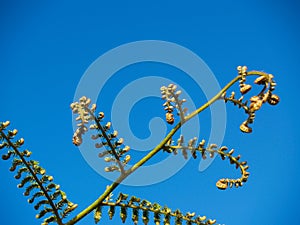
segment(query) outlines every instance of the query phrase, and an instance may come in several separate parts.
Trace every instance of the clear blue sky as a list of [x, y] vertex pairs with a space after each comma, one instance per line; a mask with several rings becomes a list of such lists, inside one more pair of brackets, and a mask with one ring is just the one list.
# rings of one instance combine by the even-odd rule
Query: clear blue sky
[[[113, 48], [129, 42], [143, 40], [163, 40], [179, 44], [191, 50], [203, 59], [211, 69], [222, 87], [236, 75], [236, 65], [246, 65], [251, 69], [263, 70], [273, 74], [278, 84], [276, 93], [282, 98], [280, 104], [275, 107], [266, 106], [257, 115], [257, 121], [253, 126], [254, 132], [249, 135], [240, 134], [238, 127], [245, 116], [230, 105], [227, 106], [227, 129], [223, 144], [236, 149], [249, 164], [251, 176], [243, 188], [220, 191], [215, 187], [216, 180], [224, 175], [233, 176], [237, 175], [228, 163], [217, 160], [204, 172], [198, 172], [199, 161], [189, 161], [187, 165], [174, 176], [160, 183], [143, 187], [120, 186], [114, 193], [122, 191], [129, 194], [144, 197], [153, 202], [158, 202], [174, 209], [179, 208], [184, 212], [191, 211], [207, 216], [227, 225], [266, 225], [295, 224], [299, 221], [299, 152], [296, 148], [296, 142], [299, 138], [299, 120], [297, 116], [298, 92], [300, 54], [299, 5], [298, 1], [205, 1], [189, 1], [178, 3], [178, 1], [107, 1], [103, 4], [98, 1], [87, 1], [80, 3], [73, 1], [0, 1], [0, 44], [1, 88], [0, 121], [11, 120], [13, 127], [17, 128], [26, 141], [26, 145], [33, 153], [32, 157], [40, 162], [62, 187], [71, 200], [79, 204], [78, 212], [99, 196], [109, 182], [94, 171], [85, 161], [77, 148], [72, 145], [72, 119], [69, 105], [72, 101], [78, 83], [88, 66], [101, 55]], [[10, 164], [1, 160], [0, 167], [1, 184], [0, 189], [0, 212], [2, 225], [32, 224], [41, 224], [35, 217], [35, 211], [22, 195], [23, 191], [16, 188], [17, 183], [8, 169]], [[139, 125], [133, 125], [137, 130], [137, 136], [148, 137], [148, 122], [139, 122], [150, 119], [142, 110], [144, 106], [137, 106], [132, 112]], [[136, 77], [159, 73], [159, 66], [145, 64], [136, 68]], [[106, 86], [106, 103], [112, 101], [115, 95], [114, 84]], [[89, 216], [77, 224], [93, 224], [93, 218]], [[108, 224], [106, 216], [99, 224]], [[125, 75], [120, 82], [128, 82]], [[119, 218], [112, 223], [121, 224]], [[128, 72], [135, 73], [133, 66]], [[195, 93], [192, 86], [189, 93]], [[205, 120], [201, 126], [205, 127]]]

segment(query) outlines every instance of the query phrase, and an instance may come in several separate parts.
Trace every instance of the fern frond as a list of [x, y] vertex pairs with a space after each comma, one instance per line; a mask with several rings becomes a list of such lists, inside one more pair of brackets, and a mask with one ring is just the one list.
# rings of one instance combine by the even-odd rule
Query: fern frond
[[89, 126], [90, 129], [94, 129], [97, 133], [92, 135], [91, 138], [94, 140], [100, 139], [100, 142], [95, 143], [95, 147], [98, 148], [106, 147], [107, 149], [99, 154], [99, 157], [109, 156], [103, 159], [107, 162], [112, 163], [112, 165], [105, 168], [106, 172], [120, 171], [123, 175], [125, 173], [124, 166], [128, 163], [130, 159], [130, 155], [124, 155], [131, 149], [127, 146], [123, 147], [124, 138], [118, 138], [118, 132], [111, 129], [111, 122], [107, 122], [106, 124], [102, 125], [104, 114], [105, 113], [101, 112], [97, 115], [95, 113], [96, 105], [94, 104], [89, 108], [91, 101], [90, 99], [84, 96], [79, 99], [79, 102], [75, 102], [71, 104], [71, 108], [74, 114], [78, 114], [77, 121], [79, 121], [78, 127], [73, 136], [73, 143], [77, 146], [82, 143], [82, 135], [87, 132], [88, 128], [87, 124], [91, 121], [95, 122]]
[[[171, 218], [173, 217], [176, 225], [181, 225], [184, 220], [187, 224], [191, 224], [208, 225], [217, 223], [215, 220], [206, 219], [206, 216], [201, 216], [195, 217], [195, 213], [188, 213], [185, 215], [178, 209], [174, 211], [167, 207], [162, 207], [157, 203], [152, 203], [146, 200], [134, 201], [128, 201], [124, 200], [120, 201], [120, 197], [115, 200], [117, 201], [102, 202], [100, 206], [106, 206], [109, 208], [108, 213], [110, 220], [115, 213], [115, 209], [116, 207], [120, 208], [120, 216], [123, 223], [124, 223], [128, 215], [128, 209], [132, 209], [132, 213], [131, 217], [134, 224], [137, 224], [139, 219], [139, 212], [142, 211], [142, 222], [146, 225], [150, 222], [149, 216], [151, 212], [153, 216], [153, 222], [158, 225], [162, 223], [162, 216], [163, 218], [163, 225], [170, 225]], [[119, 196], [128, 196], [122, 193]], [[134, 196], [133, 196], [134, 199], [140, 199]]]
[[[23, 150], [20, 150], [24, 143], [24, 139], [21, 138], [14, 142], [13, 141], [17, 133], [16, 129], [12, 130], [8, 130], [5, 134], [6, 128], [9, 124], [8, 120], [7, 122], [1, 123], [0, 121], [0, 132], [1, 148], [8, 147], [8, 151], [6, 154], [2, 155], [2, 159], [7, 160], [12, 158], [12, 166], [10, 167], [10, 171], [15, 171], [18, 167], [18, 170], [15, 176], [16, 179], [20, 179], [24, 174], [24, 177], [17, 186], [20, 188], [27, 186], [24, 193], [25, 196], [29, 196], [32, 192], [32, 196], [28, 199], [28, 203], [32, 203], [38, 198], [42, 198], [33, 206], [37, 210], [44, 206], [42, 210], [37, 214], [36, 218], [40, 218], [49, 213], [53, 214], [45, 220], [44, 225], [52, 221], [56, 221], [60, 225], [62, 224], [62, 218], [59, 217], [59, 210], [56, 206], [54, 200], [60, 196], [62, 200], [63, 198], [66, 202], [66, 206], [62, 214], [64, 215], [71, 212], [74, 208], [75, 210], [74, 204], [67, 200], [65, 193], [59, 190], [59, 185], [53, 184], [53, 177], [45, 174], [46, 170], [40, 166], [38, 161], [32, 160], [26, 160], [31, 156], [31, 152], [27, 149]], [[53, 199], [50, 193], [54, 187], [59, 192], [59, 196], [57, 196]]]
[[[240, 126], [240, 131], [247, 133], [252, 133], [252, 128], [248, 125], [253, 123], [255, 118], [255, 112], [259, 110], [262, 106], [266, 102], [272, 105], [276, 105], [281, 100], [277, 95], [273, 94], [276, 84], [273, 78], [273, 75], [265, 73], [258, 71], [252, 71], [248, 73], [246, 66], [238, 66], [237, 68], [240, 79], [239, 81], [240, 85], [240, 89], [241, 97], [238, 99], [235, 98], [235, 92], [231, 93], [230, 97], [227, 97], [225, 91], [221, 97], [225, 102], [225, 103], [230, 102], [239, 107], [243, 109], [248, 116], [248, 117]], [[259, 77], [255, 79], [254, 84], [258, 85], [263, 86], [262, 90], [258, 94], [253, 96], [248, 100], [244, 100], [245, 95], [251, 90], [252, 86], [246, 83], [246, 78], [249, 74], [254, 75], [258, 75]]]
[[203, 140], [196, 146], [196, 138], [191, 139], [188, 144], [189, 145], [184, 145], [184, 139], [182, 135], [178, 141], [177, 146], [165, 145], [164, 148], [166, 152], [173, 152], [177, 154], [177, 150], [181, 150], [184, 158], [187, 158], [187, 152], [191, 152], [192, 157], [197, 159], [197, 153], [201, 154], [202, 159], [206, 159], [208, 157], [213, 158], [215, 154], [220, 155], [221, 159], [224, 160], [227, 158], [229, 160], [230, 164], [234, 164], [236, 168], [240, 168], [241, 173], [241, 177], [237, 179], [222, 178], [217, 181], [216, 185], [218, 188], [223, 190], [233, 186], [238, 187], [242, 186], [248, 179], [250, 173], [247, 171], [249, 167], [246, 161], [240, 161], [241, 155], [233, 156], [234, 151], [233, 149], [229, 151], [227, 147], [223, 146], [219, 148], [215, 144], [211, 144], [205, 147], [205, 140]]

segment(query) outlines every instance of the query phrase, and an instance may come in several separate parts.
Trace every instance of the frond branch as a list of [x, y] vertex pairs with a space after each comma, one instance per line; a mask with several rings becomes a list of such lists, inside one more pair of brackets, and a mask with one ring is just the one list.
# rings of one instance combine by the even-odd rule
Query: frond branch
[[116, 150], [114, 146], [111, 142], [111, 140], [108, 136], [106, 132], [103, 128], [99, 121], [100, 120], [96, 118], [91, 110], [87, 107], [85, 107], [85, 109], [90, 115], [97, 125], [97, 126], [100, 130], [102, 134], [102, 135], [107, 142], [108, 145], [112, 152], [121, 171], [121, 174], [124, 174], [125, 172], [123, 164], [121, 163], [119, 155], [118, 155]]
[[[138, 221], [138, 215], [139, 211], [143, 213], [143, 221], [146, 225], [149, 220], [149, 212], [153, 213], [153, 219], [156, 224], [160, 224], [161, 219], [162, 215], [164, 217], [164, 221], [169, 223], [172, 216], [175, 220], [175, 221], [179, 222], [183, 220], [191, 224], [193, 223], [199, 225], [208, 225], [215, 224], [216, 220], [207, 219], [206, 216], [194, 216], [197, 214], [189, 212], [185, 214], [181, 213], [180, 210], [172, 210], [166, 206], [163, 207], [157, 203], [152, 203], [146, 200], [142, 200], [133, 196], [133, 198], [139, 199], [136, 202], [126, 201], [104, 202], [99, 205], [102, 207], [104, 206], [109, 207], [119, 207], [121, 212], [121, 219], [125, 222], [127, 215], [127, 209], [132, 209], [133, 216], [133, 220], [136, 224]], [[121, 193], [120, 195], [125, 195]]]
[[25, 159], [23, 155], [24, 154], [21, 154], [15, 144], [11, 142], [10, 138], [6, 136], [6, 135], [1, 129], [0, 132], [1, 136], [5, 139], [8, 144], [14, 151], [22, 161], [22, 162], [26, 167], [43, 193], [43, 194], [47, 199], [48, 202], [52, 209], [52, 211], [56, 217], [57, 219], [57, 223], [60, 225], [62, 225], [63, 224], [60, 218], [57, 210], [54, 203], [38, 177], [37, 178], [36, 174], [28, 163]]

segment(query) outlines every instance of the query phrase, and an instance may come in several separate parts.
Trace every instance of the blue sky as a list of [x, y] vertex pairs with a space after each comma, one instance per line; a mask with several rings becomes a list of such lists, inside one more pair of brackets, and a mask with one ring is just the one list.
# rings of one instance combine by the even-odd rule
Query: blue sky
[[[203, 59], [215, 75], [222, 87], [236, 75], [236, 65], [247, 65], [249, 69], [262, 70], [274, 74], [278, 85], [276, 92], [281, 98], [280, 104], [275, 107], [267, 106], [257, 113], [257, 119], [253, 126], [254, 132], [249, 135], [240, 133], [238, 127], [245, 115], [231, 105], [227, 105], [227, 125], [223, 145], [233, 148], [249, 163], [251, 176], [243, 188], [221, 191], [214, 187], [216, 180], [225, 175], [232, 176], [238, 175], [227, 163], [217, 159], [205, 172], [198, 172], [199, 161], [191, 161], [173, 177], [157, 184], [142, 187], [120, 186], [115, 192], [115, 196], [120, 191], [145, 198], [152, 202], [158, 202], [174, 209], [179, 208], [184, 212], [191, 211], [216, 219], [220, 223], [231, 225], [266, 224], [289, 224], [298, 222], [299, 176], [299, 153], [296, 148], [299, 122], [297, 118], [298, 88], [299, 77], [297, 69], [299, 64], [299, 4], [295, 1], [211, 1], [203, 3], [196, 1], [181, 2], [177, 1], [138, 1], [122, 2], [113, 1], [102, 3], [98, 1], [87, 1], [83, 3], [71, 1], [53, 1], [49, 2], [33, 1], [1, 1], [0, 6], [0, 28], [1, 102], [0, 107], [1, 121], [9, 120], [25, 139], [26, 145], [33, 153], [32, 157], [40, 162], [61, 186], [71, 200], [79, 204], [78, 212], [96, 199], [110, 182], [95, 172], [85, 161], [77, 148], [72, 145], [72, 117], [69, 105], [72, 101], [79, 81], [86, 70], [98, 57], [113, 48], [130, 42], [144, 40], [161, 40], [176, 43], [189, 49]], [[1, 202], [1, 225], [28, 224], [41, 224], [34, 218], [36, 213], [32, 206], [28, 205], [22, 191], [16, 188], [17, 183], [8, 169], [10, 165], [2, 160], [0, 164], [1, 182], [0, 188]], [[177, 74], [182, 85], [190, 86], [177, 70], [153, 63], [145, 63], [126, 68], [120, 72], [115, 86], [113, 77], [103, 90], [105, 96], [100, 110], [108, 111], [121, 83], [127, 84], [131, 80], [150, 75]], [[148, 122], [151, 118], [150, 113], [145, 113], [149, 103], [160, 106], [161, 102], [156, 98], [147, 102], [140, 101], [133, 109], [130, 122], [140, 138], [149, 136]], [[197, 98], [197, 89], [193, 86], [186, 88], [196, 103], [201, 104], [204, 100], [202, 92]], [[203, 137], [209, 124], [205, 118], [209, 118], [209, 113], [204, 114], [200, 120]], [[89, 216], [77, 224], [92, 224], [93, 217]], [[154, 109], [155, 116], [159, 115], [163, 116], [165, 112]], [[107, 224], [106, 216], [99, 224]], [[166, 156], [158, 155], [153, 162]], [[120, 223], [119, 217], [113, 223]], [[140, 157], [142, 152], [135, 156]], [[151, 107], [147, 109], [151, 113]]]

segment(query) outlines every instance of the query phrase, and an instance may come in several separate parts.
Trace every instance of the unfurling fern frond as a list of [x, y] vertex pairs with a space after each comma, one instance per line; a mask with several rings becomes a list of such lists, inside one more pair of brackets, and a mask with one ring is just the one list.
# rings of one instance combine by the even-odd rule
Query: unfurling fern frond
[[[134, 224], [137, 224], [139, 220], [139, 214], [141, 213], [142, 217], [141, 218], [144, 225], [148, 224], [150, 220], [150, 215], [152, 215], [153, 221], [156, 225], [158, 225], [162, 223], [166, 225], [170, 225], [172, 220], [177, 225], [181, 225], [184, 221], [188, 224], [207, 225], [214, 224], [217, 222], [214, 220], [208, 219], [204, 216], [198, 216], [197, 218], [195, 213], [189, 213], [184, 214], [178, 209], [173, 211], [169, 208], [165, 206], [163, 207], [157, 203], [152, 203], [146, 200], [142, 200], [134, 196], [129, 199], [131, 200], [126, 200], [127, 198], [124, 199], [123, 196], [129, 196], [122, 193], [120, 194], [116, 201], [102, 202], [98, 207], [103, 207], [105, 206], [109, 208], [108, 213], [109, 218], [112, 219], [117, 207], [120, 211], [120, 216], [123, 224], [128, 216], [128, 211], [130, 208], [132, 213], [131, 217]], [[98, 208], [95, 211], [94, 217], [95, 221], [99, 222], [100, 218], [98, 215]], [[138, 199], [140, 201], [134, 201]]]
[[[104, 123], [103, 119], [105, 116], [103, 112], [101, 112], [97, 115], [95, 114], [96, 106], [94, 103], [90, 108], [89, 106], [92, 101], [84, 96], [79, 99], [79, 102], [75, 102], [71, 104], [71, 108], [74, 114], [79, 116], [75, 119], [80, 122], [76, 125], [78, 126], [73, 136], [73, 143], [77, 146], [82, 143], [82, 135], [90, 129], [97, 132], [90, 137], [94, 140], [101, 140], [95, 144], [95, 148], [106, 148], [103, 152], [99, 153], [99, 157], [104, 157], [105, 162], [112, 164], [104, 169], [107, 172], [119, 171], [123, 174], [125, 172], [124, 168], [130, 160], [131, 156], [126, 154], [130, 149], [130, 147], [124, 145], [124, 138], [118, 138], [118, 133], [116, 130], [112, 130], [112, 126], [111, 122]], [[93, 122], [89, 127], [88, 122]]]
[[34, 209], [39, 211], [36, 217], [38, 219], [43, 217], [47, 214], [51, 214], [48, 218], [44, 219], [43, 225], [53, 222], [57, 222], [58, 224], [62, 224], [62, 219], [77, 207], [77, 205], [70, 202], [67, 198], [64, 192], [60, 190], [60, 186], [53, 182], [53, 177], [45, 174], [46, 170], [40, 166], [38, 161], [32, 160], [26, 160], [31, 156], [31, 152], [28, 150], [20, 150], [24, 143], [24, 139], [22, 138], [16, 141], [13, 141], [17, 133], [17, 129], [11, 130], [7, 130], [9, 123], [8, 121], [0, 124], [0, 142], [0, 149], [8, 148], [8, 151], [2, 155], [2, 160], [8, 160], [12, 158], [12, 164], [9, 170], [16, 173], [14, 177], [18, 180], [21, 179], [18, 185], [18, 188], [25, 188], [24, 196], [31, 196], [28, 200], [29, 203], [33, 203], [38, 197], [38, 201], [34, 204]]
[[[279, 103], [280, 99], [276, 94], [273, 94], [276, 85], [273, 75], [258, 71], [253, 71], [247, 72], [247, 66], [238, 66], [237, 68], [240, 79], [239, 81], [240, 85], [240, 90], [241, 96], [237, 99], [233, 91], [229, 97], [226, 96], [226, 92], [225, 91], [221, 97], [225, 102], [225, 103], [230, 102], [239, 107], [243, 109], [248, 116], [248, 117], [240, 126], [240, 130], [245, 133], [252, 133], [252, 128], [248, 125], [253, 123], [255, 118], [255, 113], [261, 108], [263, 104], [267, 102], [271, 105], [275, 105]], [[259, 94], [253, 96], [249, 99], [245, 101], [245, 95], [251, 90], [252, 86], [246, 83], [246, 77], [250, 75], [256, 75], [259, 77], [255, 79], [254, 84], [258, 85], [263, 86]]]
[[219, 155], [222, 160], [228, 159], [230, 163], [235, 165], [236, 169], [240, 168], [241, 173], [241, 177], [237, 179], [222, 178], [215, 184], [218, 188], [223, 190], [233, 186], [238, 187], [242, 186], [248, 179], [250, 173], [247, 171], [249, 167], [246, 161], [240, 161], [241, 155], [233, 156], [234, 151], [232, 148], [229, 152], [227, 147], [223, 146], [218, 148], [216, 144], [205, 145], [205, 140], [203, 140], [198, 144], [196, 144], [197, 139], [196, 137], [190, 140], [186, 146], [184, 143], [184, 139], [181, 135], [177, 142], [177, 145], [165, 145], [164, 150], [169, 153], [174, 152], [172, 153], [176, 154], [181, 150], [184, 158], [188, 159], [188, 152], [190, 152], [193, 158], [197, 158], [197, 153], [201, 155], [202, 159], [207, 159], [207, 157], [213, 158], [215, 155]]

